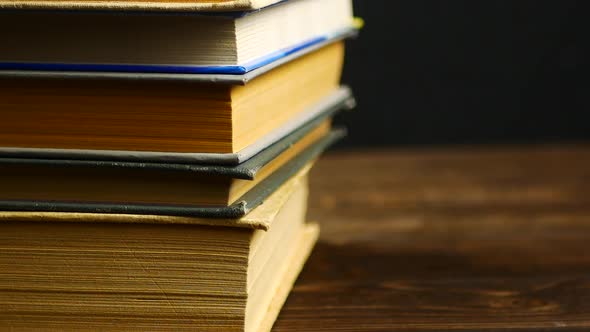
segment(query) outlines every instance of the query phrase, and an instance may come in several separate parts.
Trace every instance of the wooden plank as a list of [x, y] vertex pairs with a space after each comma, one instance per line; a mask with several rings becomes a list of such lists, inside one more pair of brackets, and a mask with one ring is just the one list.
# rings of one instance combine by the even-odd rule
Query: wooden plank
[[575, 331], [590, 330], [590, 146], [550, 146], [494, 147], [337, 153], [324, 157], [312, 173], [311, 219], [321, 221], [322, 231], [321, 239], [275, 325], [274, 331], [501, 331], [510, 330]]

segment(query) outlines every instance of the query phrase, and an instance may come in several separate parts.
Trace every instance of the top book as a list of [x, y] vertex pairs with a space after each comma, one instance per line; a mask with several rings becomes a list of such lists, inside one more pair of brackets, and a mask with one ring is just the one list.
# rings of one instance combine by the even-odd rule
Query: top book
[[[276, 1], [142, 1], [36, 1], [0, 0], [0, 25], [1, 37], [0, 50], [0, 70], [46, 70], [69, 71], [213, 74], [244, 74], [280, 59], [299, 50], [311, 47], [354, 29], [354, 23], [351, 0], [293, 0], [280, 2]], [[247, 10], [243, 12], [210, 12], [215, 9]], [[39, 8], [59, 10], [22, 10]], [[191, 8], [192, 13], [179, 12]], [[269, 5], [262, 10], [251, 10]], [[146, 11], [150, 9], [163, 11]]]
[[174, 0], [121, 0], [117, 1], [109, 0], [1, 0], [0, 7], [7, 8], [48, 9], [88, 9], [111, 10], [136, 10], [147, 11], [151, 10], [164, 11], [248, 11], [255, 10], [270, 6], [287, 0], [188, 0], [184, 1]]

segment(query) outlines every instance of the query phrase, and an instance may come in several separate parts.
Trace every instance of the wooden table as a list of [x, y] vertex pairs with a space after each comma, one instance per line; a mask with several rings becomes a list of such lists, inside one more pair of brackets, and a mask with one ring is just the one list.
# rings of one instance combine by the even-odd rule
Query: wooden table
[[469, 148], [334, 153], [322, 158], [312, 174], [311, 219], [322, 221], [321, 239], [300, 277], [275, 326], [274, 331], [533, 331], [590, 331], [590, 146], [473, 147]]

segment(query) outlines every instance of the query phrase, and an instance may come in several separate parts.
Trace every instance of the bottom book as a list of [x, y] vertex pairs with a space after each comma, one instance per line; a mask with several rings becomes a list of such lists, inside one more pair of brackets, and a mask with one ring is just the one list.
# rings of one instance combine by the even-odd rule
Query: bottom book
[[225, 331], [269, 331], [318, 237], [319, 229], [316, 224], [306, 222], [308, 190], [307, 177], [308, 166], [283, 185], [260, 206], [239, 220], [217, 220], [182, 217], [36, 212], [0, 212], [0, 330], [58, 330]]

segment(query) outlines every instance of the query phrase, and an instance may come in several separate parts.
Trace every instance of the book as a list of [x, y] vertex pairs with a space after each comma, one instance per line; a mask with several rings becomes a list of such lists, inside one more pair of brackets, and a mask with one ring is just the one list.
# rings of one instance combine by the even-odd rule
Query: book
[[317, 225], [306, 223], [306, 211], [308, 188], [305, 172], [299, 172], [272, 194], [266, 202], [241, 219], [221, 221], [182, 217], [36, 212], [0, 212], [0, 303], [0, 329], [23, 330], [33, 329], [102, 331], [106, 330], [193, 331], [269, 331], [317, 237]]
[[160, 11], [154, 13], [109, 11], [114, 2], [103, 2], [103, 7], [84, 11], [72, 1], [69, 10], [54, 11], [22, 10], [29, 7], [26, 2], [12, 4], [22, 9], [15, 11], [0, 11], [0, 30], [4, 34], [0, 48], [0, 69], [8, 69], [128, 72], [243, 74], [277, 60], [299, 50], [312, 46], [354, 27], [351, 0], [291, 0], [261, 10], [239, 13], [217, 13], [193, 11], [189, 14], [167, 14]]
[[208, 164], [219, 166], [237, 167], [262, 151], [267, 150], [273, 146], [283, 146], [282, 150], [286, 149], [285, 143], [292, 144], [295, 140], [300, 139], [303, 132], [300, 128], [309, 128], [315, 124], [319, 124], [318, 119], [326, 119], [341, 110], [350, 110], [355, 107], [356, 102], [349, 88], [344, 85], [337, 90], [310, 107], [306, 108], [300, 116], [290, 121], [283, 126], [275, 129], [251, 145], [235, 153], [177, 153], [169, 152], [135, 151], [92, 150], [9, 147], [0, 146], [0, 158], [16, 158], [41, 160], [45, 159], [76, 160], [110, 161], [123, 162], [138, 162], [146, 164], [168, 165], [185, 164], [190, 164], [192, 168], [203, 167]]
[[23, 78], [32, 79], [88, 79], [93, 80], [112, 79], [132, 81], [142, 80], [143, 81], [156, 81], [161, 83], [176, 82], [194, 82], [237, 85], [244, 85], [250, 81], [282, 65], [334, 43], [340, 41], [357, 36], [360, 28], [363, 23], [359, 18], [354, 18], [359, 22], [358, 27], [343, 30], [311, 45], [301, 48], [296, 49], [278, 58], [259, 67], [240, 74], [236, 73], [187, 73], [183, 72], [177, 73], [143, 72], [127, 72], [68, 70], [69, 71], [46, 68], [44, 70], [22, 69], [18, 69], [3, 67], [0, 63], [0, 78], [9, 79], [19, 79]]
[[202, 11], [206, 12], [217, 11], [228, 11], [232, 12], [241, 11], [250, 11], [270, 6], [286, 0], [190, 0], [184, 1], [152, 0], [121, 0], [117, 1], [109, 0], [6, 0], [0, 0], [0, 8], [11, 9], [40, 9], [79, 10], [83, 9], [129, 11], [148, 11], [152, 10], [177, 12], [178, 11]]
[[0, 124], [0, 146], [2, 150], [17, 149], [45, 149], [59, 152], [72, 149], [74, 153], [84, 150], [102, 151], [106, 154], [145, 154], [149, 155], [178, 154], [199, 159], [215, 158], [222, 159], [254, 146], [264, 148], [314, 116], [314, 106], [338, 92], [344, 51], [343, 43], [337, 42], [292, 61], [256, 78], [244, 86], [233, 86], [184, 82], [169, 82], [165, 84], [149, 81], [66, 79], [55, 80], [35, 79], [0, 79], [0, 114], [4, 120]]

